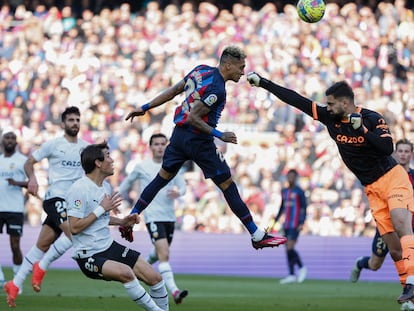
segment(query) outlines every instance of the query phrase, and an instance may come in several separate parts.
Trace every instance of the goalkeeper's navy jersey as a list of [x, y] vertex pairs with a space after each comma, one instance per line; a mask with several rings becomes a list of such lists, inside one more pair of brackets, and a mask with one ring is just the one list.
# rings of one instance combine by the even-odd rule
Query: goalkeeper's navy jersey
[[217, 67], [213, 67], [205, 65], [198, 65], [184, 77], [185, 85], [185, 98], [181, 105], [176, 108], [174, 118], [174, 123], [178, 126], [188, 128], [194, 133], [201, 133], [196, 129], [186, 124], [187, 118], [192, 106], [196, 100], [202, 101], [205, 105], [209, 107], [210, 111], [203, 119], [207, 124], [214, 128], [216, 127], [222, 111], [225, 105], [226, 99], [225, 82]]
[[[260, 84], [264, 88], [268, 90], [285, 102], [303, 111], [314, 119], [319, 121], [326, 126], [330, 136], [334, 139], [338, 147], [339, 152], [346, 166], [353, 172], [363, 185], [371, 184], [377, 180], [393, 167], [397, 165], [397, 161], [392, 157], [393, 143], [389, 129], [385, 121], [381, 115], [371, 110], [362, 108], [358, 108], [358, 112], [362, 115], [363, 124], [369, 131], [366, 135], [354, 130], [349, 121], [336, 121], [328, 111], [326, 106], [318, 105], [309, 99], [304, 97], [292, 90], [282, 87], [262, 78]], [[368, 140], [368, 135], [374, 135], [381, 138], [382, 141], [376, 145]]]

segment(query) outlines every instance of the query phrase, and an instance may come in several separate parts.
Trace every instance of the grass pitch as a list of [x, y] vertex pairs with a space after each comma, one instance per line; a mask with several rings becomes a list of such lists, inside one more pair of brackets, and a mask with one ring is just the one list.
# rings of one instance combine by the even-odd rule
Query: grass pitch
[[[388, 310], [399, 310], [400, 308], [396, 301], [397, 296], [401, 293], [401, 287], [398, 283], [372, 282], [360, 282], [355, 284], [344, 281], [307, 280], [301, 284], [279, 285], [279, 279], [189, 275], [176, 275], [176, 282], [183, 289], [189, 289], [189, 295], [181, 305], [175, 305], [170, 297], [170, 310], [193, 311], [261, 311], [277, 310], [284, 311], [309, 311]], [[26, 281], [23, 294], [17, 298], [15, 311], [89, 311], [142, 310], [130, 300], [121, 284], [116, 282], [107, 282], [88, 279], [78, 270], [59, 270], [51, 269], [46, 276], [40, 293], [35, 293], [30, 286], [30, 276]], [[5, 294], [0, 292], [0, 310], [8, 310]], [[4, 269], [7, 279], [11, 278], [11, 272], [8, 268]]]

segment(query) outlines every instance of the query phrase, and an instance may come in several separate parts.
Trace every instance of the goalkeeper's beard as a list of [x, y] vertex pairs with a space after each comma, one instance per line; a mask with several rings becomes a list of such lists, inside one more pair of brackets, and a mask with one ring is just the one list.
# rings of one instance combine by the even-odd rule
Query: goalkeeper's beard
[[344, 118], [343, 114], [341, 113], [342, 114], [330, 112], [331, 117], [332, 117], [335, 122], [341, 122]]

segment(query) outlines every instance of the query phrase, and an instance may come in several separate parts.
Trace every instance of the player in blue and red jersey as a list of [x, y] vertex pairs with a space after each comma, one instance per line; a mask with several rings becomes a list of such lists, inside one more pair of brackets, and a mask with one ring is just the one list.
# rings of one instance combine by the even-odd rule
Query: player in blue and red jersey
[[407, 277], [403, 292], [397, 300], [400, 304], [414, 298], [414, 237], [411, 224], [412, 214], [414, 207], [413, 189], [406, 171], [392, 156], [394, 148], [392, 137], [389, 129], [383, 117], [377, 112], [356, 106], [352, 88], [344, 81], [336, 82], [325, 91], [327, 105], [320, 105], [290, 89], [283, 87], [264, 78], [253, 72], [248, 74], [247, 80], [253, 85], [264, 88], [286, 103], [297, 108], [325, 125], [331, 138], [335, 141], [341, 156], [345, 164], [355, 175], [364, 187], [367, 195], [371, 210], [380, 234], [386, 242], [388, 237], [397, 234], [400, 240], [402, 251], [393, 257], [398, 274], [407, 273]]
[[[287, 187], [284, 187], [281, 192], [282, 199], [280, 208], [275, 218], [276, 223], [284, 213], [284, 219], [283, 228], [284, 234], [287, 239], [286, 246], [286, 252], [289, 272], [288, 276], [280, 280], [280, 284], [296, 283], [294, 282], [302, 283], [305, 279], [307, 275], [307, 269], [303, 264], [298, 252], [294, 249], [296, 244], [301, 230], [305, 221], [307, 204], [305, 194], [301, 187], [297, 183], [298, 173], [296, 169], [291, 169], [286, 173]], [[299, 266], [298, 277], [296, 277], [294, 269], [295, 265]]]
[[[213, 67], [205, 65], [199, 65], [192, 70], [180, 81], [167, 89], [152, 100], [127, 115], [126, 120], [133, 121], [134, 117], [144, 115], [146, 111], [161, 105], [171, 100], [177, 95], [184, 92], [185, 98], [181, 105], [176, 110], [174, 118], [175, 127], [163, 158], [162, 167], [157, 175], [142, 192], [131, 213], [140, 213], [148, 206], [155, 196], [177, 173], [186, 160], [193, 160], [203, 171], [205, 178], [210, 178], [221, 190], [232, 211], [251, 234], [252, 244], [255, 249], [278, 246], [286, 242], [286, 238], [272, 236], [257, 227], [248, 208], [241, 198], [235, 183], [232, 179], [230, 169], [223, 156], [218, 150], [214, 142], [214, 137], [228, 143], [237, 144], [237, 138], [234, 132], [222, 132], [216, 129], [220, 116], [226, 102], [226, 95], [225, 84], [227, 80], [238, 82], [244, 73], [246, 56], [240, 48], [233, 46], [229, 46], [224, 49], [221, 55], [218, 67]], [[132, 227], [120, 227], [121, 236], [129, 241], [133, 240]]]

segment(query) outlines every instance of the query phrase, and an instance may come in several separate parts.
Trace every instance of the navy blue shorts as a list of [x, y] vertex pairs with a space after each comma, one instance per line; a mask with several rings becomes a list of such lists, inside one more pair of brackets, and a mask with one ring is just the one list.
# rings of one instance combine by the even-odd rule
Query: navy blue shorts
[[284, 229], [284, 233], [285, 237], [289, 240], [293, 240], [295, 241], [297, 240], [299, 235], [299, 231], [297, 229], [291, 228], [289, 229]]
[[376, 233], [372, 243], [372, 252], [379, 257], [385, 257], [388, 253], [389, 251], [387, 246], [385, 242], [380, 235], [378, 229], [376, 229]]
[[151, 223], [146, 223], [147, 229], [153, 244], [156, 240], [163, 239], [167, 239], [169, 246], [171, 243], [173, 238], [175, 226], [175, 222], [149, 222]]
[[107, 260], [110, 260], [125, 264], [133, 269], [140, 255], [140, 253], [113, 241], [110, 247], [106, 250], [100, 253], [97, 253], [91, 256], [83, 258], [74, 258], [84, 275], [92, 279], [105, 279], [102, 272], [102, 268], [104, 264]]
[[212, 136], [203, 134], [198, 135], [190, 132], [184, 128], [178, 127], [176, 126], [172, 134], [169, 145], [167, 147], [164, 154], [162, 168], [169, 173], [177, 173], [186, 160], [193, 160], [202, 170], [205, 178], [212, 178], [224, 174], [230, 175], [230, 169], [225, 160], [221, 152], [217, 149]]
[[11, 212], [0, 212], [0, 233], [3, 233], [3, 227], [5, 223], [6, 225], [6, 233], [12, 236], [17, 236], [21, 237], [23, 233], [23, 229], [24, 215], [23, 213]]
[[60, 226], [63, 222], [67, 221], [67, 216], [66, 203], [63, 198], [56, 197], [51, 199], [45, 200], [43, 202], [43, 208], [47, 216], [43, 223], [45, 225], [47, 225], [53, 229], [58, 236], [62, 233]]

